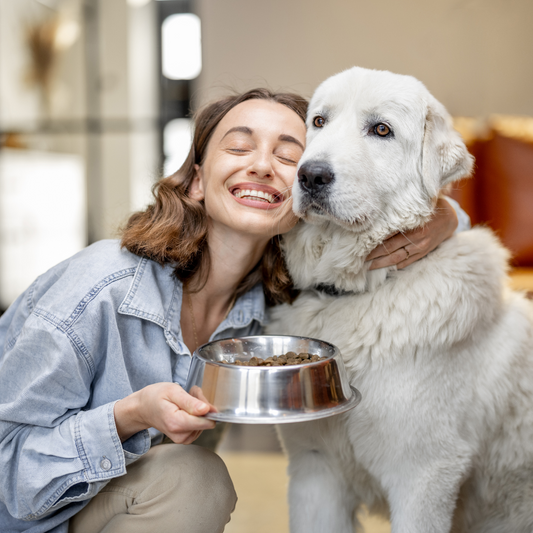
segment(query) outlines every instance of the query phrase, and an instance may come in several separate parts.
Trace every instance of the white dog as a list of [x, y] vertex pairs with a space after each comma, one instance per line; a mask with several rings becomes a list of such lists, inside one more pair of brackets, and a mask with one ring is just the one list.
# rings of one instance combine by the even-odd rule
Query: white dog
[[443, 106], [415, 78], [354, 67], [325, 81], [313, 95], [308, 116], [308, 141], [293, 192], [295, 212], [305, 219], [285, 239], [284, 250], [291, 275], [302, 292], [294, 304], [274, 308], [269, 333], [310, 336], [332, 342], [341, 349], [351, 384], [362, 392], [363, 402], [348, 413], [313, 422], [281, 426], [279, 432], [289, 459], [289, 501], [292, 533], [351, 533], [357, 525], [355, 514], [361, 505], [391, 518], [393, 533], [471, 532], [484, 533], [532, 533], [533, 529], [533, 308], [523, 296], [506, 289], [507, 253], [488, 229], [478, 228], [452, 237], [423, 259], [400, 271], [391, 268], [369, 271], [364, 257], [390, 234], [415, 228], [430, 220], [440, 188], [470, 173], [473, 162]]

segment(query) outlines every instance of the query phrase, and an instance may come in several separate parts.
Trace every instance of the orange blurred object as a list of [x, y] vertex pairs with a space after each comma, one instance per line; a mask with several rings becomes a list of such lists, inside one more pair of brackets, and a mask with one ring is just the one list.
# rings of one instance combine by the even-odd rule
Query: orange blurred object
[[496, 116], [489, 120], [489, 129], [478, 129], [478, 134], [466, 131], [462, 122], [457, 129], [461, 132], [470, 151], [477, 160], [473, 177], [456, 183], [449, 194], [458, 201], [471, 218], [472, 224], [486, 224], [494, 229], [505, 245], [511, 250], [513, 266], [533, 267], [533, 118]]

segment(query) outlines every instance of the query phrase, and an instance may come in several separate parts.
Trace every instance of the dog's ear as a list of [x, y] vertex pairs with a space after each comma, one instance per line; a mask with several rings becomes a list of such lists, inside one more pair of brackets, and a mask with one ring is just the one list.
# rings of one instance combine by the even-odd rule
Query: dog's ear
[[422, 167], [423, 181], [428, 194], [432, 198], [438, 195], [440, 189], [451, 182], [467, 176], [471, 173], [473, 167], [474, 159], [468, 152], [460, 134], [454, 130], [452, 120], [442, 104], [431, 97], [427, 110], [422, 155]]

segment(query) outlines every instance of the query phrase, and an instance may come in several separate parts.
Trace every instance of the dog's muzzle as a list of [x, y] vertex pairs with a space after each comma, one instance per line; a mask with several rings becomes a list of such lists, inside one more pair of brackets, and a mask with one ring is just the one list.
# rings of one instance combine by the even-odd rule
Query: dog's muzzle
[[333, 170], [328, 163], [317, 161], [310, 161], [303, 164], [298, 171], [298, 180], [302, 188], [313, 196], [323, 191], [335, 178]]

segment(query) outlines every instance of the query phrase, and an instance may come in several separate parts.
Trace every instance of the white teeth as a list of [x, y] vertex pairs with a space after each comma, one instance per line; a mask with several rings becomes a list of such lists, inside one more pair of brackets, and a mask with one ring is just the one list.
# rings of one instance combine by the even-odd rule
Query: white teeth
[[248, 197], [255, 199], [257, 199], [271, 203], [274, 203], [274, 196], [265, 192], [256, 190], [240, 190], [235, 193], [235, 196], [239, 198]]

